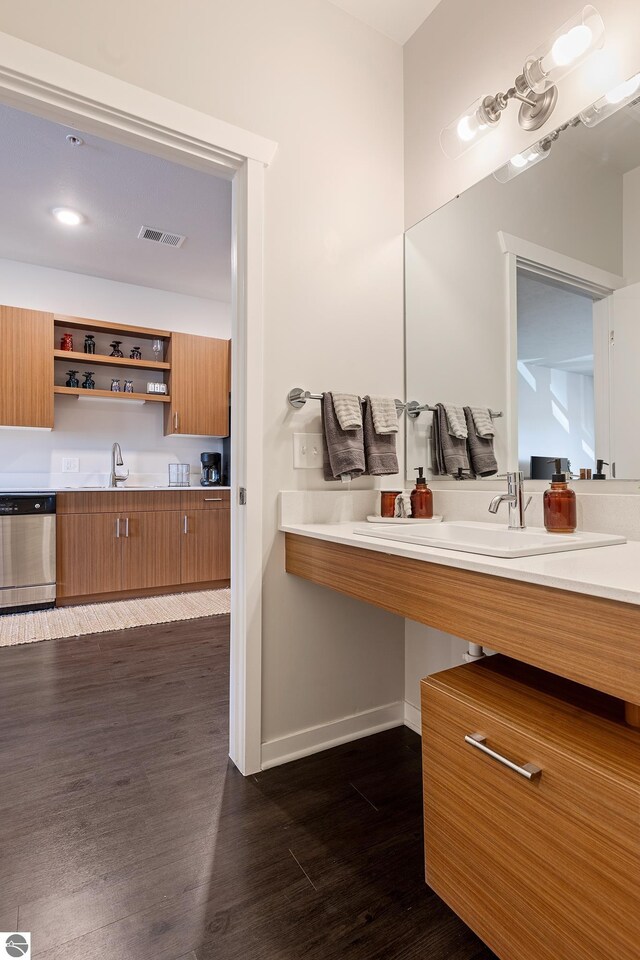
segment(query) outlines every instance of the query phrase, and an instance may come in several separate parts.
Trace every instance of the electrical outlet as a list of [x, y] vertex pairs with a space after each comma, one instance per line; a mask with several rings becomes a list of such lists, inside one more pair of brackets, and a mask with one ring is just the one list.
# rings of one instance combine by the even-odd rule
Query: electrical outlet
[[62, 473], [79, 473], [79, 458], [62, 458]]
[[293, 457], [295, 469], [316, 469], [322, 467], [322, 434], [309, 434], [295, 433], [293, 436]]

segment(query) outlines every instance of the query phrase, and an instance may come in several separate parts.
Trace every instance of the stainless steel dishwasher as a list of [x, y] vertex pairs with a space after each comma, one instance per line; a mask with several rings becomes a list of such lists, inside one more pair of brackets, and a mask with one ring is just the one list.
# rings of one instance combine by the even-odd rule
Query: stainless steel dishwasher
[[51, 494], [0, 493], [0, 614], [52, 607], [55, 603], [56, 589], [56, 496]]

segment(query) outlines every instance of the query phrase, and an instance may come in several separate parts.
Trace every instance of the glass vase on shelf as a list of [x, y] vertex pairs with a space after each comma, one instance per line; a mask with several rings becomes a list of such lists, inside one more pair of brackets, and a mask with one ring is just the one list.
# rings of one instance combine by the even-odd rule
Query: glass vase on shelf
[[130, 359], [137, 360], [142, 360], [142, 355], [141, 348], [138, 346], [134, 346], [130, 352]]
[[85, 378], [81, 386], [85, 389], [95, 389], [95, 382], [93, 379], [93, 371], [89, 371], [84, 373]]
[[120, 382], [119, 378], [112, 378], [110, 390], [115, 393], [116, 392], [121, 392]]
[[133, 381], [129, 379], [125, 379], [124, 382], [124, 392], [127, 393], [133, 393]]
[[159, 338], [152, 341], [152, 348], [156, 362], [160, 362], [163, 358], [164, 347], [164, 343], [162, 339]]
[[73, 351], [73, 335], [69, 333], [65, 333], [61, 338], [61, 350], [64, 351], [69, 352]]
[[86, 334], [84, 340], [84, 353], [94, 355], [96, 348], [95, 339], [94, 335], [90, 335]]
[[79, 388], [80, 382], [77, 376], [78, 370], [67, 370], [68, 378], [64, 385], [69, 388]]
[[112, 357], [119, 358], [123, 358], [124, 355], [120, 348], [122, 341], [115, 340], [109, 345], [112, 347], [112, 351], [110, 355]]

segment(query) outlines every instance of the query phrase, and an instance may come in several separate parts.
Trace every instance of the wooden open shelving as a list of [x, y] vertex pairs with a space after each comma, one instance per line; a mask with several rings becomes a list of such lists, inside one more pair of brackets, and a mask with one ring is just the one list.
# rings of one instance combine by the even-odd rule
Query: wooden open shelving
[[86, 366], [95, 365], [118, 366], [116, 367], [156, 371], [169, 371], [171, 367], [170, 363], [160, 361], [138, 360], [127, 358], [118, 358], [100, 354], [89, 354], [78, 351], [68, 351], [56, 349], [53, 351], [55, 360], [76, 361]]
[[54, 394], [81, 397], [90, 397], [107, 399], [132, 400], [151, 402], [170, 403], [171, 399], [169, 395], [156, 394], [116, 392], [108, 390], [94, 389], [72, 388], [64, 386], [54, 386]]
[[54, 325], [61, 328], [77, 329], [95, 333], [104, 333], [110, 335], [121, 335], [132, 338], [151, 339], [162, 339], [165, 343], [165, 350], [171, 338], [171, 331], [115, 323], [85, 318], [73, 317], [54, 313]]

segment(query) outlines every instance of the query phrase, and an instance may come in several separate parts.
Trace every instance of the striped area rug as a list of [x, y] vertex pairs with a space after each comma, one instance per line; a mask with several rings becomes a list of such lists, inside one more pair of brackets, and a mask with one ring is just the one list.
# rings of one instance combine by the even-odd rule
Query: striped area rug
[[0, 616], [0, 647], [119, 630], [133, 627], [226, 614], [230, 612], [231, 589], [210, 590], [61, 608]]

